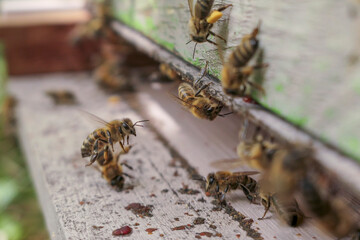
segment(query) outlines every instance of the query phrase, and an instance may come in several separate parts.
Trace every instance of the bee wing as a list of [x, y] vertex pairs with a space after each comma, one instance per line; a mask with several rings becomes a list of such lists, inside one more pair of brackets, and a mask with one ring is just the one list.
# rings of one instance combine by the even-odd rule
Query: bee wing
[[192, 18], [194, 16], [193, 11], [193, 0], [188, 0], [188, 4], [191, 16]]
[[110, 127], [111, 125], [110, 123], [93, 114], [83, 110], [79, 110], [82, 114], [86, 115], [87, 118], [92, 120], [93, 121], [97, 122], [103, 125], [108, 126]]
[[258, 171], [243, 171], [241, 172], [234, 172], [233, 175], [242, 176], [247, 175], [245, 176], [255, 175], [261, 173]]
[[244, 162], [242, 161], [238, 158], [235, 158], [231, 159], [223, 159], [214, 161], [210, 163], [211, 166], [216, 168], [219, 169], [225, 170], [229, 170], [240, 167], [244, 165]]
[[[211, 11], [214, 1], [215, 0], [209, 0], [203, 1], [203, 3], [202, 4], [198, 2], [200, 0], [198, 0], [195, 5], [195, 11], [194, 13], [196, 18], [203, 19], [207, 18], [209, 15]], [[204, 5], [208, 4], [207, 5], [207, 6]]]

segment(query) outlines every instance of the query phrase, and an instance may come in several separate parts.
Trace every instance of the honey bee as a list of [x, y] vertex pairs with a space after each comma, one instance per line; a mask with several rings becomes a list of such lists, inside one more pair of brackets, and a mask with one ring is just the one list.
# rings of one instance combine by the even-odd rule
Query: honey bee
[[248, 176], [258, 174], [256, 171], [240, 172], [219, 171], [215, 173], [209, 173], [206, 180], [206, 184], [205, 191], [208, 192], [214, 192], [220, 195], [220, 200], [222, 203], [225, 199], [225, 194], [232, 190], [242, 189], [245, 195], [250, 202], [254, 202], [254, 195], [256, 192], [257, 186], [257, 182], [252, 178]]
[[[89, 115], [96, 121], [106, 126], [95, 130], [90, 134], [87, 137], [84, 141], [81, 148], [81, 153], [83, 158], [91, 156], [90, 159], [90, 163], [86, 166], [93, 164], [96, 160], [98, 156], [101, 149], [106, 146], [111, 146], [113, 152], [114, 150], [113, 143], [119, 142], [120, 146], [125, 153], [126, 151], [124, 147], [125, 142], [125, 138], [127, 138], [127, 144], [129, 144], [129, 139], [130, 135], [136, 136], [135, 126], [143, 126], [137, 124], [148, 121], [150, 120], [141, 120], [134, 123], [128, 118], [126, 118], [119, 120], [114, 120], [107, 122], [98, 117], [92, 114], [86, 113]], [[105, 151], [104, 159], [105, 157], [105, 162], [107, 162], [108, 157]]]
[[249, 81], [249, 77], [255, 69], [257, 69], [268, 66], [268, 64], [259, 64], [252, 66], [247, 66], [247, 64], [254, 55], [259, 45], [259, 41], [256, 37], [259, 31], [260, 24], [249, 34], [244, 36], [241, 42], [234, 50], [229, 56], [227, 61], [224, 63], [224, 58], [222, 53], [222, 49], [218, 46], [219, 54], [223, 64], [221, 75], [221, 82], [223, 89], [224, 93], [233, 96], [245, 96], [246, 92], [247, 84], [251, 86], [264, 94], [265, 92], [263, 88], [259, 85], [253, 82]]
[[50, 91], [46, 91], [46, 94], [51, 97], [56, 105], [72, 105], [77, 103], [77, 101], [75, 95], [71, 92], [67, 90], [48, 90]]
[[93, 17], [89, 21], [76, 27], [70, 34], [70, 39], [73, 44], [77, 44], [83, 39], [93, 39], [103, 37], [107, 37], [105, 38], [111, 37], [112, 39], [114, 33], [109, 27], [111, 19], [111, 2], [107, 0], [103, 1], [97, 2], [92, 2], [90, 6], [90, 11]]
[[168, 64], [164, 63], [161, 63], [159, 67], [159, 68], [161, 75], [165, 77], [169, 80], [173, 81], [174, 80], [181, 80], [180, 76], [179, 76], [175, 70], [171, 68]]
[[115, 59], [106, 59], [104, 62], [95, 69], [94, 74], [95, 81], [102, 87], [109, 90], [114, 91], [129, 91], [133, 89], [129, 79], [126, 75], [126, 73], [125, 69], [120, 66], [121, 65], [120, 61], [119, 61]]
[[341, 238], [346, 236], [354, 231], [359, 228], [359, 224], [355, 219], [350, 210], [347, 206], [343, 200], [336, 196], [330, 196], [322, 195], [316, 185], [307, 177], [299, 182], [299, 191], [305, 205], [320, 227], [335, 236]]
[[219, 168], [226, 169], [230, 169], [234, 168], [239, 167], [244, 164], [246, 164], [251, 167], [255, 169], [263, 172], [270, 168], [275, 153], [279, 150], [280, 146], [277, 144], [270, 141], [266, 140], [259, 134], [256, 135], [255, 139], [246, 139], [247, 127], [247, 121], [246, 121], [243, 128], [242, 132], [240, 132], [241, 140], [237, 147], [237, 154], [239, 158], [231, 159], [225, 159], [212, 162], [212, 166]]
[[[119, 163], [120, 154], [121, 155], [126, 154], [131, 149], [131, 145], [129, 146], [125, 146], [125, 152], [124, 150], [114, 156], [112, 152], [107, 145], [99, 152], [97, 159], [97, 161], [99, 165], [99, 169], [101, 172], [104, 179], [112, 186], [119, 187], [117, 188], [122, 189], [124, 185], [125, 180], [123, 176], [128, 176], [126, 177], [132, 178], [132, 176], [124, 172], [122, 167], [123, 165], [127, 167], [132, 170], [132, 167], [128, 165], [125, 163]], [[106, 154], [108, 159], [106, 162]]]
[[[224, 105], [220, 102], [210, 97], [204, 96], [206, 95], [201, 92], [210, 85], [210, 83], [204, 85], [196, 91], [194, 87], [188, 83], [184, 82], [179, 85], [178, 90], [178, 99], [182, 104], [186, 108], [196, 117], [202, 119], [207, 119], [211, 121], [215, 119], [218, 116], [224, 117], [225, 116], [232, 113], [232, 112], [224, 114], [220, 114], [221, 111]], [[202, 79], [206, 73], [207, 66], [207, 62], [206, 65], [203, 69], [201, 73], [201, 77], [194, 82], [195, 87], [196, 83]]]
[[193, 0], [188, 0], [188, 4], [191, 16], [188, 25], [191, 39], [188, 43], [194, 40], [195, 44], [193, 55], [193, 59], [194, 57], [195, 51], [197, 43], [208, 42], [212, 44], [217, 45], [216, 43], [208, 39], [209, 35], [215, 36], [225, 41], [224, 38], [216, 34], [210, 30], [215, 22], [219, 20], [222, 16], [221, 12], [233, 5], [231, 4], [226, 5], [216, 10], [211, 10], [212, 6], [213, 6], [214, 0], [197, 0], [194, 8], [193, 4]]

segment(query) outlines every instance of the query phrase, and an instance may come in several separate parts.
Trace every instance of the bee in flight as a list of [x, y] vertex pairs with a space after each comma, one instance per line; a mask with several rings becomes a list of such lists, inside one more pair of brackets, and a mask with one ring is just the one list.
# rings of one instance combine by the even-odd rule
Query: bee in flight
[[249, 81], [249, 77], [255, 69], [263, 68], [268, 66], [268, 64], [259, 64], [252, 66], [246, 66], [255, 53], [258, 48], [259, 44], [259, 40], [256, 38], [258, 34], [260, 26], [260, 21], [259, 24], [250, 34], [246, 35], [242, 38], [241, 42], [233, 51], [228, 58], [226, 62], [224, 60], [223, 52], [220, 46], [218, 44], [218, 49], [221, 60], [223, 64], [223, 68], [221, 74], [221, 82], [223, 89], [225, 93], [231, 96], [246, 96], [246, 91], [247, 85], [249, 85], [254, 88], [255, 88], [264, 94], [265, 92], [261, 86], [256, 83]]
[[51, 97], [56, 105], [71, 105], [76, 104], [77, 101], [75, 95], [71, 92], [67, 90], [49, 90], [45, 93], [50, 97]]
[[[124, 185], [125, 181], [124, 176], [131, 178], [133, 178], [132, 176], [124, 172], [122, 167], [123, 165], [127, 167], [131, 170], [133, 170], [133, 168], [125, 163], [119, 163], [120, 154], [121, 155], [126, 154], [131, 149], [131, 145], [127, 146], [125, 146], [125, 151], [123, 150], [119, 153], [114, 156], [112, 151], [110, 151], [109, 147], [105, 146], [99, 153], [97, 158], [98, 168], [102, 174], [103, 178], [112, 186], [118, 187], [118, 189], [122, 189]], [[106, 155], [108, 159], [106, 162], [105, 157]]]
[[[81, 148], [81, 153], [83, 158], [91, 156], [88, 166], [95, 162], [98, 156], [100, 150], [106, 146], [111, 146], [112, 151], [114, 151], [113, 143], [119, 142], [120, 146], [125, 153], [127, 151], [124, 147], [125, 141], [125, 137], [127, 140], [127, 144], [129, 144], [129, 139], [130, 135], [136, 136], [136, 132], [135, 127], [138, 126], [144, 127], [138, 123], [149, 121], [150, 120], [143, 120], [133, 123], [129, 118], [125, 118], [120, 120], [115, 120], [108, 122], [92, 114], [86, 113], [90, 116], [96, 121], [104, 125], [104, 127], [96, 129], [90, 134], [87, 137], [84, 141]], [[106, 152], [104, 156], [107, 163], [108, 157]]]
[[256, 193], [257, 186], [257, 182], [252, 178], [248, 176], [253, 175], [260, 173], [256, 171], [233, 172], [225, 171], [219, 171], [215, 173], [209, 173], [206, 179], [201, 176], [197, 176], [192, 179], [206, 182], [205, 193], [216, 193], [218, 196], [220, 201], [224, 203], [226, 193], [227, 193], [233, 190], [241, 189], [250, 202], [254, 202], [255, 198], [254, 197]]
[[224, 105], [217, 100], [206, 96], [202, 91], [210, 85], [208, 84], [204, 85], [196, 91], [194, 87], [199, 81], [203, 78], [206, 73], [207, 66], [207, 62], [206, 65], [203, 69], [201, 73], [201, 77], [194, 82], [192, 87], [189, 83], [184, 82], [179, 85], [178, 90], [178, 99], [182, 104], [186, 108], [196, 117], [202, 119], [207, 119], [211, 121], [215, 119], [218, 116], [224, 117], [225, 116], [232, 113], [232, 112], [224, 114], [220, 114], [221, 111]]
[[225, 39], [211, 31], [214, 23], [219, 20], [222, 16], [222, 12], [233, 4], [226, 5], [216, 10], [211, 10], [214, 2], [214, 0], [197, 0], [194, 8], [193, 0], [188, 0], [188, 4], [190, 11], [191, 17], [188, 24], [191, 40], [187, 44], [194, 40], [195, 44], [193, 55], [193, 59], [194, 57], [195, 51], [197, 43], [208, 42], [212, 44], [217, 45], [216, 43], [208, 39], [209, 35], [215, 36], [225, 41]]
[[232, 169], [241, 166], [245, 164], [252, 168], [253, 168], [262, 172], [270, 168], [273, 158], [277, 151], [279, 151], [280, 147], [277, 143], [273, 143], [272, 141], [266, 140], [264, 138], [261, 134], [255, 133], [256, 138], [250, 139], [246, 139], [246, 135], [248, 130], [248, 123], [246, 120], [242, 131], [240, 131], [240, 142], [237, 147], [237, 152], [238, 158], [230, 159], [224, 159], [212, 162], [211, 165], [217, 168], [222, 169]]

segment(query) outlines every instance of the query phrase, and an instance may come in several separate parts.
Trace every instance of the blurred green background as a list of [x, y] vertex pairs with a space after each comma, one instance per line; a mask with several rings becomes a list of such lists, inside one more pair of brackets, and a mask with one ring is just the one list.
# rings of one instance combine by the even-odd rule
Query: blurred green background
[[[0, 136], [0, 240], [4, 240], [8, 239], [13, 240], [25, 239], [34, 240], [49, 239], [40, 207], [38, 203], [36, 194], [23, 156], [20, 149], [19, 144], [15, 136], [11, 135], [5, 135], [4, 126], [3, 109], [1, 107]], [[4, 52], [3, 46], [0, 41], [0, 105], [3, 106], [4, 101], [7, 96], [6, 91], [6, 64], [3, 56]]]

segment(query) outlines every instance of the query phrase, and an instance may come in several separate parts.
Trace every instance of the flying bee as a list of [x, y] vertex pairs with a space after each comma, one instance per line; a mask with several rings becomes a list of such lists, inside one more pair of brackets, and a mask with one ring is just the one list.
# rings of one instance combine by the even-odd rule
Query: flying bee
[[174, 69], [171, 68], [170, 65], [169, 65], [165, 63], [161, 63], [159, 66], [159, 68], [161, 75], [167, 78], [167, 79], [172, 81], [177, 80], [181, 80], [181, 78]]
[[[128, 176], [126, 177], [132, 178], [132, 176], [124, 172], [122, 167], [123, 165], [127, 167], [132, 170], [133, 168], [125, 163], [119, 163], [120, 154], [121, 155], [125, 154], [131, 149], [131, 145], [129, 146], [125, 146], [125, 152], [124, 150], [114, 156], [113, 154], [110, 150], [108, 146], [105, 146], [99, 153], [97, 159], [97, 161], [99, 165], [98, 167], [104, 179], [112, 186], [119, 187], [117, 188], [122, 189], [124, 185], [125, 180], [123, 176]], [[106, 162], [106, 158], [108, 159]]]
[[340, 197], [328, 195], [328, 196], [321, 194], [316, 184], [307, 177], [306, 177], [299, 182], [299, 192], [302, 199], [309, 212], [316, 222], [318, 223], [319, 227], [330, 233], [338, 238], [342, 238], [359, 229], [358, 216], [356, 220], [350, 209]]
[[260, 173], [255, 171], [239, 172], [219, 171], [215, 173], [209, 173], [206, 179], [203, 177], [195, 179], [196, 180], [200, 180], [206, 182], [205, 192], [209, 193], [213, 192], [218, 194], [220, 202], [224, 202], [226, 193], [227, 193], [233, 190], [241, 189], [250, 202], [254, 202], [254, 197], [253, 197], [256, 192], [257, 186], [257, 182], [252, 178], [248, 176], [253, 175]]
[[247, 124], [249, 123], [246, 120], [243, 129], [240, 133], [240, 138], [241, 140], [237, 147], [237, 152], [238, 158], [230, 159], [226, 159], [215, 161], [211, 165], [217, 168], [228, 169], [232, 169], [241, 166], [245, 164], [257, 170], [262, 171], [266, 171], [270, 166], [275, 153], [279, 150], [280, 146], [277, 144], [270, 141], [264, 139], [261, 134], [256, 133], [256, 137], [252, 139], [246, 139], [246, 135], [248, 130]]
[[90, 10], [92, 17], [89, 21], [83, 24], [76, 26], [74, 30], [70, 34], [70, 39], [73, 44], [77, 44], [84, 39], [91, 39], [103, 37], [110, 38], [114, 33], [109, 26], [111, 19], [111, 1], [106, 0], [98, 2], [93, 2], [87, 6]]
[[218, 45], [219, 54], [222, 62], [223, 66], [221, 74], [221, 81], [224, 93], [233, 96], [245, 96], [246, 92], [247, 84], [251, 86], [264, 94], [265, 92], [261, 86], [256, 83], [249, 81], [249, 77], [255, 69], [263, 68], [268, 66], [268, 64], [259, 64], [251, 66], [247, 66], [247, 64], [254, 55], [259, 45], [259, 40], [255, 37], [257, 37], [259, 31], [260, 23], [250, 34], [246, 35], [242, 38], [241, 42], [233, 51], [228, 58], [228, 59], [225, 63], [222, 48]]
[[216, 34], [210, 30], [215, 22], [219, 20], [222, 16], [222, 12], [233, 4], [226, 5], [216, 10], [211, 10], [214, 2], [214, 0], [197, 0], [194, 8], [193, 0], [188, 0], [188, 4], [191, 16], [188, 25], [191, 39], [188, 43], [194, 40], [195, 44], [193, 55], [193, 59], [194, 57], [195, 51], [197, 43], [208, 42], [212, 44], [217, 45], [216, 43], [208, 39], [209, 35], [215, 36], [227, 42], [224, 38]]
[[129, 91], [133, 89], [131, 83], [130, 85], [130, 80], [126, 75], [126, 70], [120, 66], [120, 62], [116, 59], [107, 59], [95, 69], [94, 74], [95, 81], [102, 87], [106, 89], [108, 89], [112, 91]]
[[[178, 90], [178, 99], [182, 104], [186, 108], [196, 117], [202, 119], [207, 119], [211, 121], [215, 119], [218, 115], [219, 116], [223, 117], [233, 112], [224, 114], [220, 114], [221, 111], [224, 105], [220, 102], [215, 99], [206, 96], [202, 91], [210, 85], [210, 83], [204, 85], [196, 91], [194, 87], [188, 83], [184, 82], [179, 85]], [[201, 77], [195, 81], [193, 85], [195, 86], [197, 82], [198, 82], [203, 78], [206, 73], [207, 66], [207, 62], [206, 65], [203, 69], [201, 73]]]
[[[125, 142], [125, 138], [127, 138], [127, 144], [129, 144], [129, 139], [130, 135], [136, 136], [136, 132], [135, 127], [138, 126], [144, 127], [138, 123], [149, 121], [150, 120], [143, 120], [133, 123], [129, 118], [125, 118], [120, 120], [114, 120], [107, 122], [96, 116], [92, 114], [87, 113], [96, 121], [104, 125], [104, 127], [95, 130], [90, 134], [87, 137], [84, 141], [81, 148], [81, 153], [83, 158], [91, 156], [90, 159], [90, 163], [86, 166], [93, 164], [96, 160], [101, 149], [106, 146], [111, 146], [112, 151], [114, 151], [113, 143], [119, 142], [120, 146], [125, 153], [126, 151], [124, 147]], [[107, 157], [105, 153], [105, 162], [108, 162]]]
[[72, 105], [77, 103], [77, 101], [75, 95], [71, 92], [67, 90], [49, 90], [45, 93], [50, 97], [51, 97], [56, 105]]

